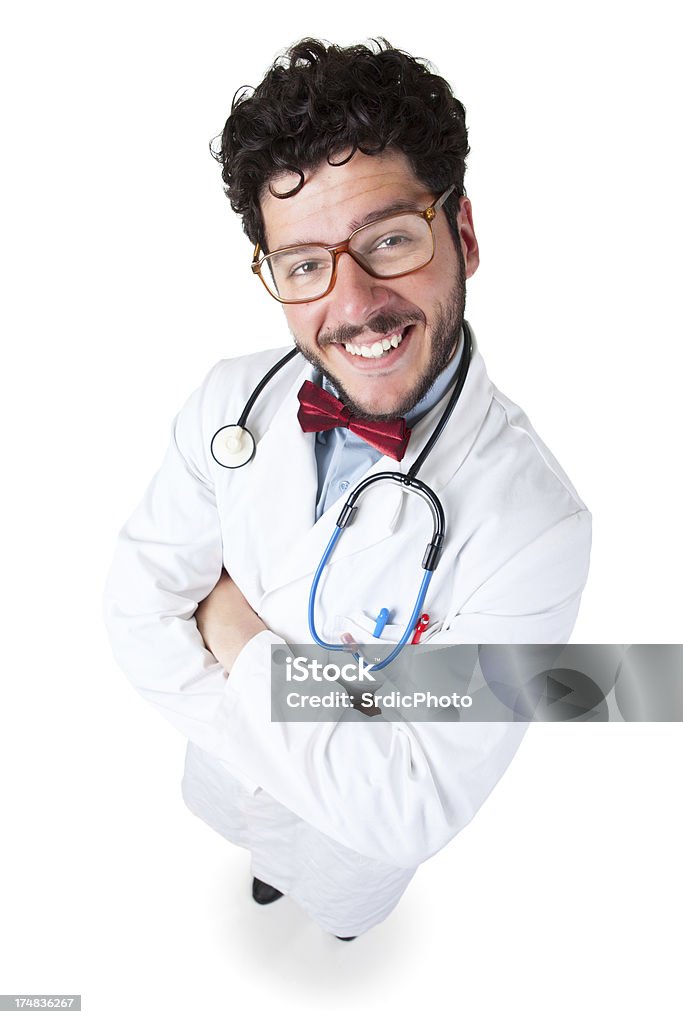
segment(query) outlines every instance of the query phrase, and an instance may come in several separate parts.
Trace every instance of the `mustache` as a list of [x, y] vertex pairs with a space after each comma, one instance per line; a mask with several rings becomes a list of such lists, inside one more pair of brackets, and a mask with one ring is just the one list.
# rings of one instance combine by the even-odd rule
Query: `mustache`
[[343, 344], [351, 341], [367, 331], [382, 335], [397, 331], [410, 324], [419, 323], [426, 324], [426, 319], [422, 311], [416, 308], [410, 310], [390, 311], [378, 313], [371, 317], [363, 325], [353, 325], [347, 324], [341, 325], [332, 331], [320, 335], [318, 339], [320, 345], [337, 344]]

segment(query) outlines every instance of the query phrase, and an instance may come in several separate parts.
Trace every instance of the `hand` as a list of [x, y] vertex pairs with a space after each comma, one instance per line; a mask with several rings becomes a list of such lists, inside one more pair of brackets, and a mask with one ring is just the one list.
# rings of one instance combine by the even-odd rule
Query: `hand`
[[199, 605], [195, 615], [196, 623], [205, 645], [229, 673], [239, 652], [252, 637], [267, 628], [263, 622], [251, 607], [233, 580], [224, 572], [213, 590]]

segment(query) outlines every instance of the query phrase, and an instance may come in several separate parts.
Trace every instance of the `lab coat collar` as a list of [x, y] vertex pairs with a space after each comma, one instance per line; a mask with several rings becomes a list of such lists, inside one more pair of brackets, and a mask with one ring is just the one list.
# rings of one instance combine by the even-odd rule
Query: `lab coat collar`
[[[474, 333], [470, 327], [472, 339], [472, 357], [466, 380], [461, 395], [441, 436], [422, 467], [420, 478], [437, 492], [449, 482], [461, 466], [477, 435], [491, 403], [493, 389], [480, 354]], [[400, 466], [400, 472], [407, 472], [420, 453], [443, 413], [453, 392], [451, 388], [432, 409], [413, 427], [409, 444]]]

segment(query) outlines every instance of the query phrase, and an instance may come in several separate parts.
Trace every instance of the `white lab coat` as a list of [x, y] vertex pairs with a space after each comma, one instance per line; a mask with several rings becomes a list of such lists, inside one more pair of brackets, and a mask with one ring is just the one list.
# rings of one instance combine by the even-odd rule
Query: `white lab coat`
[[[188, 806], [225, 837], [251, 850], [253, 873], [291, 896], [327, 931], [339, 935], [357, 935], [383, 920], [396, 904], [418, 865], [441, 849], [471, 819], [510, 763], [524, 732], [522, 724], [347, 720], [276, 723], [270, 721], [270, 643], [308, 643], [307, 606], [312, 576], [336, 522], [342, 499], [315, 522], [317, 474], [313, 433], [302, 433], [296, 417], [298, 390], [313, 368], [298, 355], [269, 383], [252, 410], [249, 425], [258, 442], [254, 460], [239, 470], [222, 469], [210, 456], [210, 440], [220, 426], [236, 421], [255, 384], [286, 349], [221, 361], [177, 416], [170, 448], [144, 499], [121, 533], [105, 594], [106, 619], [116, 657], [133, 683], [189, 740], [183, 791]], [[447, 542], [428, 594], [430, 625], [426, 643], [565, 643], [569, 638], [588, 571], [591, 517], [570, 482], [520, 410], [491, 384], [475, 342], [472, 362], [459, 404], [420, 475], [443, 502], [447, 519]], [[345, 629], [361, 642], [372, 643], [373, 620], [383, 605], [394, 613], [381, 642], [398, 640], [409, 618], [422, 575], [421, 562], [433, 526], [426, 503], [392, 485], [372, 487], [363, 497], [355, 523], [341, 536], [318, 594], [315, 623], [322, 638], [336, 643]], [[213, 588], [224, 566], [268, 628], [244, 645], [229, 676], [204, 648], [193, 617], [198, 603]], [[445, 406], [447, 396], [414, 428], [401, 470], [409, 468]], [[384, 456], [368, 473], [397, 469], [397, 462]]]

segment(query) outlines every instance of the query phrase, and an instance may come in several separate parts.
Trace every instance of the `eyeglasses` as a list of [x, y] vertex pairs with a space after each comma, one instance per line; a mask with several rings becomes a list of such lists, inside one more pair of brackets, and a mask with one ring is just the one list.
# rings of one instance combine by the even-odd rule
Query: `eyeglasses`
[[423, 268], [433, 259], [435, 246], [432, 223], [437, 213], [454, 190], [453, 184], [435, 201], [423, 211], [410, 211], [383, 217], [357, 228], [345, 241], [331, 247], [318, 242], [284, 247], [262, 256], [259, 244], [255, 247], [251, 267], [254, 274], [258, 275], [269, 293], [278, 301], [284, 304], [308, 302], [324, 297], [332, 290], [336, 281], [338, 257], [345, 252], [364, 270], [374, 278], [389, 279], [401, 277]]

